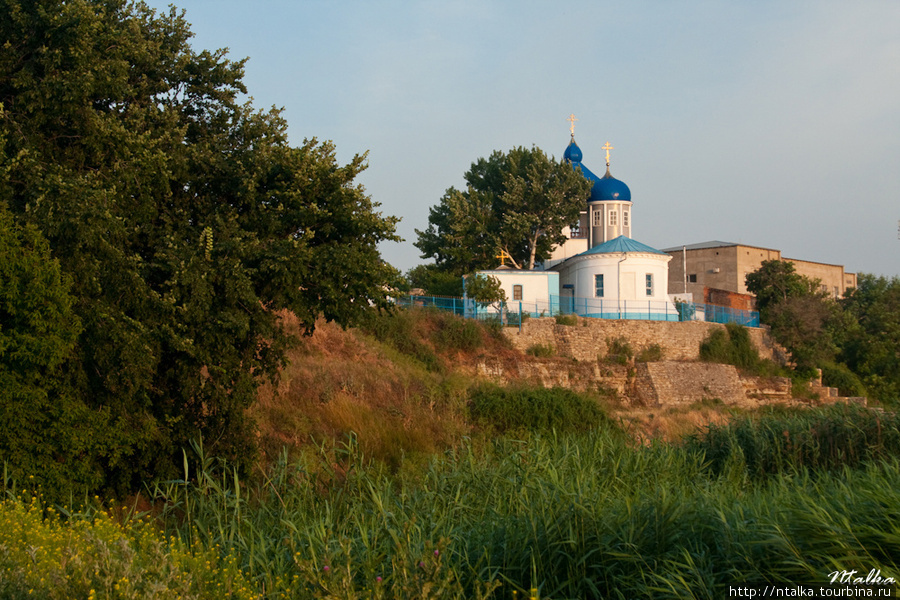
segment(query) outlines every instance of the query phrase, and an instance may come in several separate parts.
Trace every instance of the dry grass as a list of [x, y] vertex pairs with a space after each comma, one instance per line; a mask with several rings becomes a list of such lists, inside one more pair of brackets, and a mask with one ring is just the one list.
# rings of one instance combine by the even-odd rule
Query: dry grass
[[646, 444], [653, 440], [674, 442], [682, 439], [686, 436], [702, 430], [711, 424], [724, 425], [731, 421], [739, 410], [733, 407], [720, 404], [704, 403], [698, 403], [682, 407], [623, 408], [615, 412], [626, 431], [640, 442]]
[[[353, 330], [344, 330], [332, 323], [319, 322], [312, 336], [302, 338], [299, 345], [289, 353], [289, 360], [277, 385], [266, 384], [261, 388], [257, 404], [250, 410], [259, 426], [260, 443], [264, 456], [275, 458], [286, 445], [292, 455], [315, 442], [355, 434], [363, 453], [396, 467], [404, 455], [434, 452], [454, 444], [468, 430], [464, 417], [465, 381], [458, 375], [441, 375], [430, 373], [399, 355], [390, 348], [376, 342]], [[288, 328], [296, 326], [296, 318], [287, 314], [284, 318]]]

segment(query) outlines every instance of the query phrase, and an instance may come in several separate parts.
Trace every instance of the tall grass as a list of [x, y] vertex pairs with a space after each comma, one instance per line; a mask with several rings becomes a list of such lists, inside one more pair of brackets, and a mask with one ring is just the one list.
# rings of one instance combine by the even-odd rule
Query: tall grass
[[837, 404], [816, 410], [774, 411], [755, 417], [747, 417], [723, 426], [710, 426], [705, 432], [691, 436], [687, 443], [689, 449], [703, 453], [712, 472], [719, 475], [735, 458], [743, 461], [750, 476], [757, 477], [803, 469], [818, 470], [851, 467], [872, 459], [900, 456], [900, 415], [872, 410], [856, 405]]
[[814, 460], [773, 478], [756, 479], [737, 446], [719, 469], [711, 470], [703, 452], [677, 445], [631, 446], [615, 431], [600, 429], [587, 434], [533, 436], [525, 440], [498, 439], [484, 447], [465, 445], [429, 463], [423, 471], [392, 478], [364, 460], [351, 440], [342, 447], [321, 450], [322, 463], [312, 470], [281, 461], [261, 485], [240, 492], [234, 475], [207, 462], [192, 483], [156, 487], [156, 498], [167, 502], [169, 532], [243, 556], [246, 571], [268, 597], [372, 597], [380, 589], [390, 597], [411, 598], [424, 586], [444, 591], [431, 597], [461, 598], [490, 596], [493, 582], [501, 583], [491, 597], [506, 598], [537, 588], [541, 598], [719, 598], [727, 596], [729, 584], [755, 582], [825, 581], [828, 573], [842, 569], [878, 569], [897, 578], [900, 565], [900, 468], [894, 448], [881, 454], [879, 460], [822, 472]]
[[[897, 446], [887, 441], [897, 436], [897, 421], [880, 415], [881, 437], [865, 438], [878, 451], [842, 467], [831, 461], [805, 460], [758, 478], [741, 445], [731, 445], [716, 469], [708, 447], [674, 444], [636, 446], [607, 424], [580, 435], [550, 433], [461, 445], [428, 462], [422, 469], [391, 475], [362, 455], [353, 435], [343, 445], [319, 447], [317, 463], [295, 463], [284, 456], [255, 482], [242, 481], [229, 466], [204, 455], [200, 445], [186, 455], [183, 480], [158, 483], [150, 489], [167, 534], [181, 539], [188, 551], [216, 548], [225, 556], [239, 557], [245, 577], [262, 598], [507, 598], [536, 596], [544, 598], [728, 598], [728, 586], [753, 582], [824, 582], [835, 569], [879, 570], [885, 575], [900, 579], [900, 464]], [[819, 427], [849, 419], [861, 429], [864, 415], [812, 411], [805, 417], [787, 416], [800, 432], [802, 422]], [[775, 442], [760, 433], [759, 445]]]

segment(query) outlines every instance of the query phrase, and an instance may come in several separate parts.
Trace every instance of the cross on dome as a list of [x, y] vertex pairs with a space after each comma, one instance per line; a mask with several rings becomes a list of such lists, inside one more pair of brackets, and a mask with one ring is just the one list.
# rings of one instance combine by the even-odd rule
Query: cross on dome
[[574, 133], [575, 123], [578, 119], [574, 116], [574, 113], [569, 115], [569, 116], [566, 120], [570, 122], [570, 133], [573, 138], [574, 138]]
[[614, 149], [610, 144], [608, 140], [602, 148], [606, 151], [606, 164], [608, 168], [610, 165], [610, 150]]

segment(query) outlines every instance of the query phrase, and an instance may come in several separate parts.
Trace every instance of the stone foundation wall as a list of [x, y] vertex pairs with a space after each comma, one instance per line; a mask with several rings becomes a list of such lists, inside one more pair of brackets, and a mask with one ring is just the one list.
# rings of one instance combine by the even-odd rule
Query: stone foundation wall
[[[715, 329], [724, 329], [724, 325], [699, 321], [677, 322], [578, 318], [578, 325], [558, 325], [554, 318], [527, 319], [520, 330], [511, 326], [503, 331], [516, 348], [523, 352], [536, 345], [552, 345], [558, 356], [566, 356], [581, 361], [595, 361], [604, 359], [608, 353], [608, 342], [621, 338], [628, 342], [637, 355], [643, 350], [658, 344], [662, 351], [663, 360], [691, 361], [699, 359], [699, 345]], [[772, 340], [765, 329], [748, 328], [749, 334], [761, 357], [783, 364], [786, 360], [786, 352]]]

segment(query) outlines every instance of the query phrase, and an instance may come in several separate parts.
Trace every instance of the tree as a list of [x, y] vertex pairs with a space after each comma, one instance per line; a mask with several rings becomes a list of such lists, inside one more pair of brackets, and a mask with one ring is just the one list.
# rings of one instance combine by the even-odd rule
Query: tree
[[107, 420], [104, 436], [110, 450], [101, 456], [107, 484], [128, 490], [151, 476], [173, 474], [189, 441], [201, 434], [213, 452], [246, 464], [253, 457], [253, 428], [244, 411], [254, 400], [259, 377], [276, 375], [290, 340], [279, 326], [278, 310], [291, 310], [310, 332], [320, 316], [350, 326], [372, 307], [387, 307], [387, 295], [398, 274], [380, 258], [377, 243], [395, 238], [395, 218], [382, 216], [354, 179], [365, 167], [365, 154], [339, 166], [331, 144], [308, 140], [296, 148], [287, 144], [286, 125], [277, 110], [259, 112], [236, 100], [243, 92], [243, 61], [230, 62], [223, 52], [193, 51], [188, 24], [175, 9], [159, 16], [144, 5], [117, 0], [0, 0], [0, 35], [5, 45], [0, 55], [0, 173], [0, 193], [18, 226], [39, 230], [64, 273], [72, 279], [73, 310], [83, 325], [71, 356], [61, 368], [69, 394]]
[[463, 288], [462, 277], [443, 270], [433, 264], [415, 266], [407, 272], [406, 276], [411, 288], [421, 288], [427, 295], [458, 297], [463, 296]]
[[846, 326], [847, 333], [840, 341], [840, 357], [854, 373], [860, 376], [872, 396], [882, 401], [895, 404], [900, 400], [900, 278], [894, 277], [889, 279], [868, 274], [859, 274], [857, 288], [840, 301], [844, 309], [852, 319], [852, 326]]
[[483, 308], [494, 304], [497, 310], [501, 310], [507, 299], [500, 282], [496, 277], [474, 273], [466, 277], [465, 291], [467, 296]]
[[577, 222], [590, 194], [591, 183], [565, 161], [557, 162], [538, 148], [526, 149], [518, 146], [505, 154], [495, 150], [488, 159], [478, 159], [465, 174], [467, 188], [464, 192], [452, 187], [446, 191], [439, 204], [430, 210], [428, 230], [416, 232], [419, 238], [415, 244], [422, 252], [424, 258], [433, 258], [440, 269], [459, 275], [494, 266], [499, 251], [506, 252], [515, 267], [533, 269], [535, 264], [548, 258], [553, 247], [565, 241], [562, 228]]
[[798, 370], [804, 372], [833, 360], [837, 352], [831, 325], [838, 320], [839, 307], [820, 290], [819, 282], [796, 273], [792, 263], [778, 260], [767, 260], [762, 263], [759, 269], [747, 275], [746, 284], [748, 291], [755, 294], [761, 321], [770, 326], [774, 338], [789, 351]]

